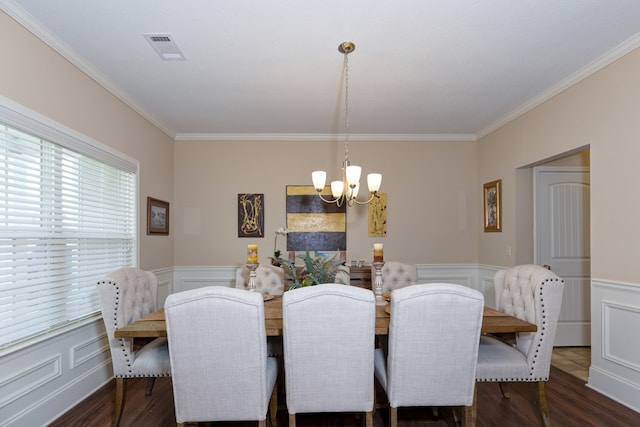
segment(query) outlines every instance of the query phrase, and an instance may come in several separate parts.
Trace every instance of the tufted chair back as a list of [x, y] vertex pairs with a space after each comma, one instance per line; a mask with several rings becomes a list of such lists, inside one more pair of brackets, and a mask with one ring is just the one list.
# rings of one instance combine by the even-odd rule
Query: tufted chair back
[[149, 378], [146, 394], [151, 394], [155, 377], [170, 376], [170, 368], [168, 347], [166, 338], [157, 338], [139, 348], [134, 348], [132, 338], [114, 338], [115, 329], [123, 327], [156, 310], [157, 306], [157, 292], [158, 284], [156, 276], [151, 272], [133, 268], [121, 268], [110, 273], [97, 283], [97, 288], [110, 349], [114, 376], [116, 380], [116, 394], [114, 412], [113, 425], [118, 426], [123, 409], [126, 385], [124, 378], [145, 377]]
[[[278, 295], [282, 295], [284, 291], [285, 278], [284, 271], [281, 267], [274, 266], [269, 264], [260, 264], [256, 270], [256, 291], [263, 294]], [[244, 266], [238, 268], [236, 275], [236, 288], [244, 289], [248, 289], [249, 277], [250, 273], [248, 267]]]
[[132, 363], [135, 358], [132, 339], [115, 338], [114, 333], [116, 329], [127, 325], [156, 310], [157, 302], [157, 278], [153, 273], [134, 268], [121, 268], [110, 273], [97, 284], [98, 290], [105, 326], [109, 340], [113, 365], [114, 377], [128, 377], [133, 376], [131, 370]]
[[[550, 360], [558, 318], [560, 313], [563, 287], [563, 281], [553, 272], [541, 266], [530, 264], [526, 264], [499, 271], [494, 275], [494, 287], [497, 310], [537, 325], [539, 330], [535, 333], [518, 333], [516, 348], [531, 359], [533, 356], [532, 346], [540, 346], [544, 342], [544, 353]], [[557, 286], [542, 286], [548, 282]], [[547, 363], [547, 372], [550, 367]], [[540, 362], [536, 366], [541, 367]]]
[[[381, 269], [383, 284], [382, 288], [383, 292], [389, 292], [402, 287], [410, 285], [417, 284], [417, 267], [413, 264], [409, 264], [396, 261], [387, 261]], [[375, 270], [372, 266], [372, 278], [375, 277]]]
[[350, 285], [350, 272], [349, 267], [343, 265], [339, 265], [334, 280], [335, 283], [338, 283], [346, 285]]
[[482, 336], [480, 342], [476, 375], [476, 380], [482, 382], [499, 382], [504, 397], [509, 397], [507, 383], [516, 382], [536, 382], [538, 390], [538, 410], [543, 426], [550, 426], [551, 422], [546, 390], [546, 383], [549, 378], [552, 352], [563, 297], [564, 281], [551, 271], [541, 266], [526, 264], [499, 271], [494, 275], [494, 286], [497, 310], [537, 325], [537, 331], [533, 333], [521, 333], [516, 336], [516, 345], [514, 346], [489, 335]]

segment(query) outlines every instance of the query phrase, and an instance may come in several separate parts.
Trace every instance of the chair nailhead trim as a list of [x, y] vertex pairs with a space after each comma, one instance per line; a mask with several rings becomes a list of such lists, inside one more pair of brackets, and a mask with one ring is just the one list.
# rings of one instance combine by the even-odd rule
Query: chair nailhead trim
[[[548, 381], [548, 376], [542, 377], [534, 377], [535, 364], [539, 355], [539, 350], [542, 346], [547, 326], [547, 314], [544, 302], [544, 286], [540, 286], [540, 298], [541, 318], [540, 333], [536, 349], [533, 356], [532, 365], [530, 368], [529, 378], [525, 379], [503, 378], [499, 378], [477, 379], [478, 382], [513, 382], [517, 381], [524, 382]], [[562, 283], [562, 279], [554, 278], [548, 278], [543, 281], [542, 285], [544, 285], [548, 282]]]
[[[118, 316], [118, 312], [120, 301], [120, 289], [117, 283], [110, 281], [106, 283], [109, 283], [115, 287], [115, 297], [114, 310], [113, 317], [114, 327], [116, 330], [118, 326], [117, 322]], [[131, 375], [131, 357], [125, 344], [125, 339], [120, 337], [120, 344], [122, 352], [125, 354], [127, 366]], [[130, 375], [126, 377], [133, 377]], [[123, 378], [126, 376], [122, 376]]]

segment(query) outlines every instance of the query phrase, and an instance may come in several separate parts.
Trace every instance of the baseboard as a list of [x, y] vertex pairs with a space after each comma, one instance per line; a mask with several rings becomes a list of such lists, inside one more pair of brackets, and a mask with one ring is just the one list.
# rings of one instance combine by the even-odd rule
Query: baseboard
[[589, 371], [589, 380], [586, 386], [625, 406], [630, 408], [640, 413], [640, 385], [630, 382], [614, 373], [605, 371], [591, 364]]

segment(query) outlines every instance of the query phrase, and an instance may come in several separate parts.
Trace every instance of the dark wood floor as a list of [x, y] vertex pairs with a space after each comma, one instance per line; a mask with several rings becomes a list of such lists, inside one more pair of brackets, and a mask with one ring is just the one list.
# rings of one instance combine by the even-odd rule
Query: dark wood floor
[[[640, 426], [640, 414], [586, 387], [582, 380], [553, 367], [547, 389], [552, 423], [556, 427], [575, 427], [595, 426], [599, 427]], [[478, 427], [538, 426], [535, 398], [536, 387], [532, 384], [514, 384], [511, 388], [511, 399], [503, 399], [496, 383], [479, 383], [478, 388]], [[129, 380], [126, 403], [121, 423], [122, 427], [137, 426], [170, 426], [175, 425], [171, 379], [167, 378], [157, 379], [152, 396], [144, 396], [145, 380]], [[110, 426], [115, 385], [112, 381], [50, 425], [54, 427], [85, 426]], [[359, 426], [364, 425], [363, 419], [350, 414], [304, 414], [297, 417], [298, 426], [318, 427]], [[399, 427], [415, 427], [419, 426], [438, 427], [447, 425], [445, 421], [434, 416], [432, 411], [426, 408], [398, 410]], [[388, 426], [388, 410], [382, 409], [375, 412], [374, 427]], [[278, 412], [278, 425], [284, 427], [288, 425], [286, 408]], [[214, 426], [254, 426], [258, 423], [215, 423]]]

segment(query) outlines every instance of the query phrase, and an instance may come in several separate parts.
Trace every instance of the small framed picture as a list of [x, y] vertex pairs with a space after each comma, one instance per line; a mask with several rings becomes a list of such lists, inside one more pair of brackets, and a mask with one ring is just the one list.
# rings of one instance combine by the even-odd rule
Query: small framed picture
[[169, 202], [164, 201], [148, 197], [147, 200], [147, 235], [169, 235], [170, 214], [169, 209]]
[[484, 232], [501, 232], [501, 180], [497, 180], [484, 184]]
[[261, 238], [264, 237], [264, 194], [244, 193], [246, 194], [238, 194], [237, 202], [238, 222], [238, 237], [257, 237]]

